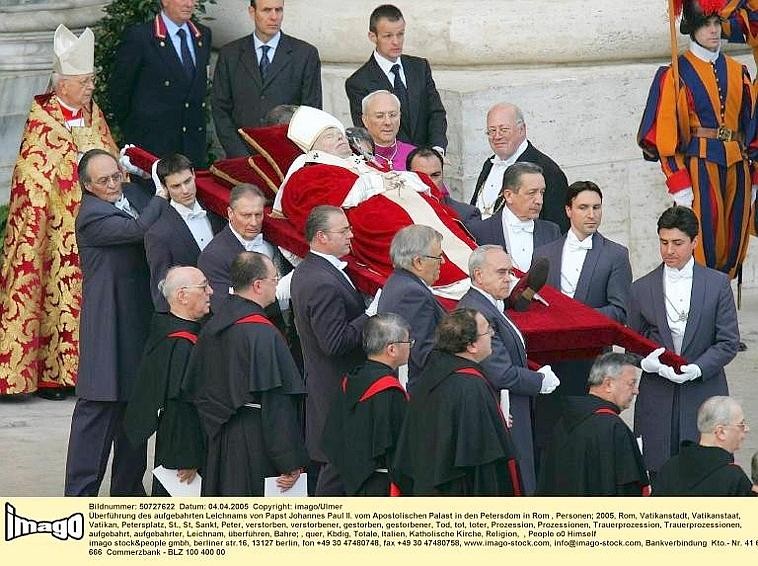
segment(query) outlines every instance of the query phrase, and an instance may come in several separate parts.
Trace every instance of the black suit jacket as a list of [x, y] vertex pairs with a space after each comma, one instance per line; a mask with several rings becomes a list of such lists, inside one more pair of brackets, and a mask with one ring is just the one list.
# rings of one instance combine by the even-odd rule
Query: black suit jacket
[[[418, 146], [438, 146], [444, 149], [448, 146], [446, 134], [447, 129], [446, 112], [433, 79], [428, 61], [422, 58], [408, 55], [401, 55], [401, 62], [406, 78], [409, 108], [401, 107], [401, 122], [398, 138]], [[393, 85], [384, 73], [372, 54], [367, 62], [348, 78], [345, 83], [345, 88], [350, 104], [351, 114], [354, 125], [363, 127], [361, 102], [365, 96], [377, 90], [394, 90]]]
[[[503, 231], [502, 218], [503, 211], [501, 210], [492, 216], [469, 227], [472, 234], [479, 245], [493, 244], [502, 246], [508, 252]], [[535, 219], [534, 223], [533, 242], [533, 250], [537, 250], [538, 247], [560, 238], [560, 229], [556, 224], [550, 221]]]
[[[144, 241], [147, 260], [150, 269], [151, 293], [156, 312], [168, 312], [169, 307], [163, 295], [158, 289], [158, 282], [165, 277], [167, 270], [174, 266], [196, 266], [201, 251], [196, 242], [189, 228], [180, 215], [172, 206], [168, 206], [158, 221], [146, 232]], [[207, 214], [213, 233], [216, 234], [224, 227], [226, 220], [209, 211]]]
[[109, 91], [111, 105], [125, 142], [137, 145], [160, 157], [177, 152], [188, 156], [196, 167], [205, 167], [207, 163], [206, 117], [205, 113], [209, 59], [211, 47], [211, 30], [204, 26], [192, 24], [197, 33], [190, 34], [195, 50], [196, 72], [191, 80], [186, 73], [159, 14], [154, 20], [130, 28], [125, 34], [116, 54], [113, 73], [110, 80]]
[[77, 385], [77, 394], [80, 398], [99, 401], [128, 401], [147, 337], [153, 311], [150, 299], [149, 276], [143, 243], [144, 234], [166, 208], [166, 201], [159, 197], [148, 198], [136, 185], [124, 185], [124, 192], [132, 208], [140, 213], [137, 219], [88, 192], [84, 192], [75, 225], [83, 282], [80, 327], [80, 352]]
[[282, 33], [265, 81], [261, 77], [252, 34], [236, 40], [224, 46], [220, 51], [214, 74], [211, 98], [213, 117], [217, 135], [228, 157], [249, 155], [251, 151], [236, 131], [242, 127], [260, 127], [266, 115], [275, 106], [283, 104], [304, 105], [322, 108], [321, 67], [318, 50], [306, 42]]
[[396, 268], [387, 280], [382, 290], [378, 305], [378, 312], [384, 313], [391, 312], [402, 316], [411, 326], [410, 337], [415, 340], [415, 344], [411, 351], [408, 366], [408, 389], [412, 388], [421, 372], [436, 342], [435, 332], [444, 315], [444, 311], [432, 292], [419, 277], [402, 268]]
[[[528, 140], [526, 149], [516, 162], [529, 162], [534, 163], [542, 167], [546, 185], [546, 191], [544, 196], [543, 205], [539, 218], [556, 223], [560, 228], [561, 233], [566, 233], [570, 225], [565, 209], [565, 204], [568, 185], [566, 176], [557, 164], [548, 156], [538, 150]], [[484, 184], [491, 170], [493, 154], [484, 162], [471, 199], [471, 204], [475, 206], [479, 192]], [[502, 194], [496, 199], [495, 210], [500, 210], [504, 204]]]
[[291, 298], [297, 330], [300, 337], [304, 361], [307, 392], [306, 405], [306, 443], [311, 459], [320, 462], [326, 462], [321, 439], [327, 415], [338, 391], [341, 378], [351, 369], [364, 361], [365, 357], [362, 347], [362, 331], [367, 319], [363, 297], [334, 266], [325, 259], [309, 252], [294, 271], [291, 282]]

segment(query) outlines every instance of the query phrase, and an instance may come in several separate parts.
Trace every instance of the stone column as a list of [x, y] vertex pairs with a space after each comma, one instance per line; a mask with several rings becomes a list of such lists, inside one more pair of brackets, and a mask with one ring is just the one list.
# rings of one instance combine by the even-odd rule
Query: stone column
[[84, 27], [93, 25], [102, 15], [101, 8], [108, 3], [102, 0], [3, 0], [0, 4], [0, 202], [7, 202], [11, 174], [18, 152], [21, 137], [33, 95], [45, 92], [52, 67], [52, 47], [54, 30], [61, 23], [80, 34]]
[[[448, 153], [445, 178], [459, 198], [469, 198], [484, 159], [492, 153], [483, 132], [486, 111], [494, 102], [509, 101], [521, 106], [526, 118], [529, 139], [562, 166], [570, 181], [590, 179], [598, 183], [605, 193], [603, 233], [629, 246], [636, 278], [659, 263], [655, 226], [656, 219], [669, 202], [659, 164], [644, 162], [635, 137], [650, 84], [657, 67], [670, 61], [666, 2], [662, 0], [605, 0], [596, 3], [585, 0], [395, 0], [407, 20], [405, 52], [428, 58], [448, 115]], [[317, 46], [322, 60], [325, 108], [348, 124], [349, 110], [343, 81], [369, 57], [373, 47], [367, 38], [369, 13], [381, 2], [361, 0], [286, 0], [283, 30]], [[227, 0], [209, 8], [216, 47], [252, 31], [245, 0]], [[758, 284], [756, 262], [750, 260], [745, 270], [746, 283]], [[729, 47], [754, 72], [753, 58]], [[680, 37], [680, 50], [686, 47], [688, 38]]]

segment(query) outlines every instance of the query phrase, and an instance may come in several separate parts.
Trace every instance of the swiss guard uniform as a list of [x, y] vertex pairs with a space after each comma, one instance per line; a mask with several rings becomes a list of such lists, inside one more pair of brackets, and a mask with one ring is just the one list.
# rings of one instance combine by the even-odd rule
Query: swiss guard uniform
[[[93, 101], [89, 108], [69, 108], [52, 92], [35, 97], [27, 121], [11, 184], [10, 207], [0, 272], [0, 395], [34, 392], [39, 389], [62, 394], [62, 388], [75, 385], [79, 354], [78, 337], [82, 284], [78, 253], [74, 232], [74, 222], [82, 197], [77, 170], [78, 158], [89, 149], [98, 148], [118, 154], [103, 113]], [[54, 46], [55, 57], [54, 71], [63, 75], [84, 76], [94, 73], [94, 35], [88, 27], [78, 38], [62, 25], [55, 31]]]
[[[672, 66], [660, 67], [651, 87], [638, 135], [638, 142], [647, 160], [660, 160], [669, 192], [677, 203], [689, 205], [681, 200], [691, 187], [693, 199], [691, 206], [700, 220], [701, 233], [695, 253], [696, 261], [734, 277], [747, 252], [752, 210], [751, 185], [758, 185], [758, 176], [752, 164], [758, 154], [756, 138], [755, 101], [749, 74], [742, 64], [718, 51], [713, 52], [697, 44], [693, 39], [689, 50], [678, 57], [678, 87], [674, 84]], [[692, 35], [723, 7], [724, 2], [710, 2], [704, 13], [696, 0], [685, 1], [680, 31]]]

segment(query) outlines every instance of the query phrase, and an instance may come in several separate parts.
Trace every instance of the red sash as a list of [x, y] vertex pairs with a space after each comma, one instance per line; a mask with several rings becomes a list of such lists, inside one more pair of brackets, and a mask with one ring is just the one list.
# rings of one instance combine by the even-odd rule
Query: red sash
[[193, 345], [196, 344], [198, 337], [197, 335], [191, 332], [187, 331], [177, 331], [167, 335], [168, 338], [182, 338], [190, 341]]

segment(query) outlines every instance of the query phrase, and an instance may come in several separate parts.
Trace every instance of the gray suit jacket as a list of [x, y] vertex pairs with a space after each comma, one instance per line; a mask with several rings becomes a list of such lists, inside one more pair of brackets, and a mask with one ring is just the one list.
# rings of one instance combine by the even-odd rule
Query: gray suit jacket
[[410, 354], [408, 373], [408, 390], [412, 388], [436, 342], [435, 334], [437, 326], [444, 316], [444, 310], [431, 291], [420, 278], [404, 269], [396, 268], [387, 280], [382, 290], [378, 305], [378, 312], [382, 313], [391, 312], [402, 316], [409, 324], [411, 328], [410, 337], [415, 340], [415, 344]]
[[[501, 246], [508, 252], [503, 231], [502, 218], [502, 210], [487, 219], [480, 221], [469, 226], [469, 229], [479, 245], [484, 245], [488, 244]], [[533, 244], [534, 250], [541, 246], [558, 239], [561, 235], [558, 225], [550, 221], [535, 219], [534, 221]]]
[[[626, 320], [626, 307], [632, 276], [629, 254], [627, 248], [604, 237], [599, 233], [592, 235], [593, 247], [587, 253], [578, 281], [574, 299], [594, 308], [611, 318], [623, 324]], [[547, 283], [560, 291], [562, 253], [566, 235], [534, 250], [533, 258], [547, 257], [550, 263], [550, 268]]]
[[322, 108], [321, 66], [317, 49], [306, 42], [282, 33], [280, 40], [264, 81], [261, 76], [259, 65], [254, 48], [253, 34], [243, 37], [224, 46], [220, 51], [215, 70], [211, 95], [212, 113], [217, 135], [226, 153], [226, 158], [249, 155], [251, 151], [236, 131], [242, 127], [260, 127], [267, 113], [276, 106], [282, 104], [305, 105]]
[[[697, 264], [694, 265], [689, 317], [686, 325], [681, 354], [689, 363], [698, 365], [702, 371], [702, 377], [681, 385], [675, 384], [655, 374], [643, 373], [635, 406], [634, 425], [635, 434], [643, 436], [643, 453], [648, 469], [655, 471], [672, 455], [678, 452], [678, 445], [672, 445], [672, 428], [679, 431], [679, 441], [688, 440], [697, 441], [699, 436], [696, 425], [696, 413], [701, 404], [708, 398], [715, 395], [729, 395], [724, 367], [735, 357], [738, 349], [739, 335], [736, 310], [729, 280], [725, 274]], [[674, 352], [674, 347], [666, 314], [663, 284], [663, 264], [632, 284], [628, 309], [628, 327]]]
[[362, 333], [367, 317], [363, 297], [334, 266], [325, 259], [309, 252], [294, 271], [291, 282], [291, 301], [303, 353], [307, 391], [306, 408], [306, 444], [311, 458], [319, 463], [328, 461], [322, 449], [321, 437], [328, 412], [338, 392], [341, 379], [348, 371], [365, 360], [362, 344]]
[[75, 224], [76, 235], [83, 278], [82, 304], [80, 324], [80, 355], [76, 392], [80, 398], [98, 401], [128, 401], [149, 330], [153, 310], [150, 293], [150, 273], [146, 262], [143, 242], [144, 234], [167, 207], [166, 201], [158, 197], [148, 199], [137, 186], [129, 185], [123, 188], [132, 208], [141, 212], [137, 219], [88, 192], [84, 193]]
[[525, 493], [532, 494], [536, 488], [535, 466], [534, 461], [532, 397], [539, 395], [543, 378], [542, 374], [528, 369], [526, 352], [517, 334], [492, 302], [473, 286], [459, 301], [458, 306], [472, 308], [480, 312], [487, 320], [495, 332], [492, 338], [492, 354], [481, 363], [487, 378], [496, 390], [509, 389], [510, 410], [513, 420], [511, 434], [518, 452]]

